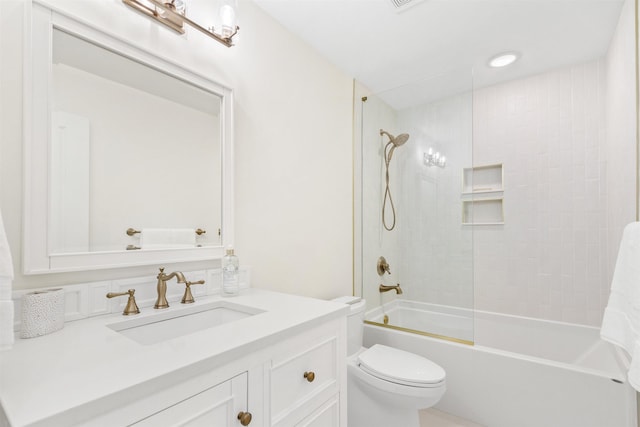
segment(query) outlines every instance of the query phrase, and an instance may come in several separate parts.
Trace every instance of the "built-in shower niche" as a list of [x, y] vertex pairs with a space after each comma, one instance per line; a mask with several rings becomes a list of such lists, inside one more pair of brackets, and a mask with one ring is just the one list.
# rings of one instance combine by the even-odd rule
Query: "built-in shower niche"
[[503, 164], [491, 164], [493, 165], [476, 166], [463, 169], [462, 184], [462, 194], [464, 195], [500, 192], [504, 191]]
[[500, 225], [504, 224], [504, 214], [503, 201], [504, 195], [503, 164], [493, 164], [487, 165], [464, 168], [462, 174], [462, 225]]
[[462, 204], [462, 225], [504, 225], [504, 219], [503, 198], [486, 198], [488, 199], [472, 200], [465, 200]]

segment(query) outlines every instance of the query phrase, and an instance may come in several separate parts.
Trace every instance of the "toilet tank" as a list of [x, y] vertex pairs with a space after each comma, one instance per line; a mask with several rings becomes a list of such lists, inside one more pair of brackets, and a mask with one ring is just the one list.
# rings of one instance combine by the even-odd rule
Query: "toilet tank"
[[366, 301], [358, 297], [347, 296], [343, 297], [337, 298], [332, 301], [343, 303], [350, 306], [350, 310], [347, 316], [347, 352], [348, 356], [355, 354], [362, 346], [363, 340], [363, 324], [366, 305]]

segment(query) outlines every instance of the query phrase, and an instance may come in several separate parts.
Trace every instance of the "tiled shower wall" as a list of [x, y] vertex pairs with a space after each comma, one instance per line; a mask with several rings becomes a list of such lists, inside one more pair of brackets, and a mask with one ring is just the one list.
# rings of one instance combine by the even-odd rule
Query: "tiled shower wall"
[[604, 67], [600, 61], [570, 67], [476, 91], [474, 95], [474, 165], [502, 163], [504, 172], [504, 204], [505, 224], [501, 226], [474, 226], [475, 302], [476, 309], [594, 325], [600, 325], [604, 299], [608, 295], [607, 264], [606, 158], [603, 150], [605, 139], [604, 90]]
[[572, 66], [528, 78], [478, 90], [474, 94], [474, 165], [504, 163], [504, 198], [505, 226], [474, 226], [474, 253], [475, 305], [477, 309], [599, 326], [608, 300], [610, 285], [623, 227], [635, 219], [635, 143], [634, 4], [627, 0], [621, 13], [620, 21], [606, 56], [598, 61]]

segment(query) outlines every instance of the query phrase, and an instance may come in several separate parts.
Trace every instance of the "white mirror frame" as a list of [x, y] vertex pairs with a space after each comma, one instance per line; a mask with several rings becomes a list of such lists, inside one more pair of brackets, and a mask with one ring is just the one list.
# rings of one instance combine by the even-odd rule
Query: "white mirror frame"
[[[27, 7], [25, 21], [24, 106], [23, 138], [24, 142], [23, 253], [23, 274], [36, 274], [138, 266], [144, 265], [219, 259], [224, 255], [223, 247], [233, 244], [233, 109], [233, 91], [175, 63], [170, 62], [116, 37], [40, 4], [33, 4]], [[52, 54], [52, 36], [54, 27], [75, 35], [198, 86], [221, 97], [222, 175], [222, 246], [173, 249], [162, 249], [54, 254], [50, 254], [48, 231], [50, 198], [49, 177], [49, 166]]]

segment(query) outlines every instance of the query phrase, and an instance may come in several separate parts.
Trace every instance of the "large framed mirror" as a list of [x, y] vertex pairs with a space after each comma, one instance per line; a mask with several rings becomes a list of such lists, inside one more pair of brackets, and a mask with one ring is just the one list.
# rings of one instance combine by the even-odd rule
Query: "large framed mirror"
[[205, 77], [35, 2], [31, 7], [27, 38], [32, 46], [25, 63], [25, 163], [24, 273], [32, 274], [214, 259], [222, 256], [224, 246], [233, 242], [233, 182], [232, 90]]

